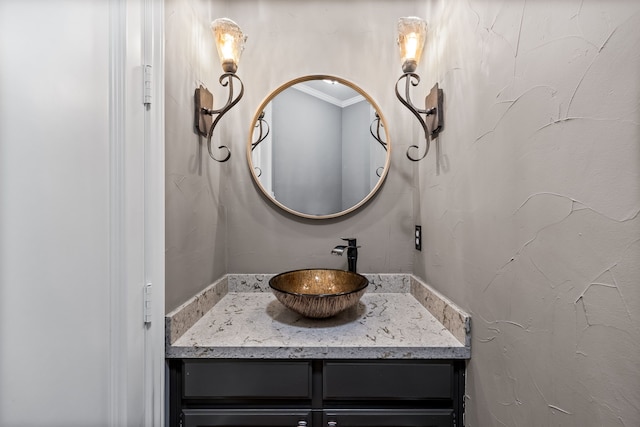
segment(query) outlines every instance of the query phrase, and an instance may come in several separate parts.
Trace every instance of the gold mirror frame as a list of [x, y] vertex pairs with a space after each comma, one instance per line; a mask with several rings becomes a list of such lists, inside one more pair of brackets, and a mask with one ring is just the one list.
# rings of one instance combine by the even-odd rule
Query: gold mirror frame
[[[330, 75], [308, 75], [294, 79], [283, 84], [269, 94], [262, 102], [257, 109], [251, 122], [246, 152], [248, 167], [255, 183], [267, 199], [280, 208], [289, 213], [299, 217], [310, 219], [327, 219], [334, 218], [346, 215], [358, 209], [368, 202], [378, 191], [384, 183], [386, 177], [390, 166], [391, 154], [391, 143], [386, 120], [378, 104], [362, 89], [353, 83], [342, 78]], [[379, 117], [381, 127], [384, 131], [384, 140], [386, 143], [386, 159], [382, 171], [376, 184], [369, 193], [360, 202], [349, 208], [339, 212], [321, 215], [317, 215], [309, 214], [297, 211], [288, 207], [277, 200], [264, 188], [254, 167], [252, 156], [252, 149], [254, 133], [263, 112], [269, 103], [279, 94], [293, 85], [312, 80], [331, 80], [342, 84], [354, 90], [364, 97], [374, 109]]]

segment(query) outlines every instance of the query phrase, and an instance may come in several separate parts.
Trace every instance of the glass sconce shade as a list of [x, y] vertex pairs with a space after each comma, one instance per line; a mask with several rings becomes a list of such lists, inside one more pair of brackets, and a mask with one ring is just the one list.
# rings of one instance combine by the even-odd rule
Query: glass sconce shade
[[423, 50], [426, 37], [427, 26], [425, 21], [418, 17], [404, 17], [399, 19], [398, 24], [398, 37], [397, 41], [399, 45], [403, 72], [408, 73], [413, 73], [416, 69], [420, 59]]
[[238, 25], [233, 21], [227, 18], [220, 18], [215, 20], [211, 24], [211, 28], [216, 44], [223, 70], [228, 73], [236, 73], [241, 55], [244, 48], [247, 37], [243, 33]]

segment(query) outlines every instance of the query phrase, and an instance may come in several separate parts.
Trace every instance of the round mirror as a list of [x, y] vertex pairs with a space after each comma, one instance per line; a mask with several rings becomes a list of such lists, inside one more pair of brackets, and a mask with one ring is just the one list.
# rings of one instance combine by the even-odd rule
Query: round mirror
[[253, 178], [263, 193], [275, 204], [286, 211], [305, 218], [324, 219], [344, 215], [360, 207], [373, 196], [383, 183], [390, 165], [390, 142], [385, 120], [378, 106], [368, 94], [354, 84], [338, 77], [322, 75], [312, 75], [299, 78], [286, 83], [275, 90], [261, 103], [252, 121], [247, 148], [247, 159]]

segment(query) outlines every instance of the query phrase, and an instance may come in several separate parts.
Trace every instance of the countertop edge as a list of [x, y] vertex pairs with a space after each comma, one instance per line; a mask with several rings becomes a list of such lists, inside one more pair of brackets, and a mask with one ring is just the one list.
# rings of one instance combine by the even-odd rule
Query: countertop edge
[[351, 347], [252, 347], [249, 353], [246, 347], [177, 347], [173, 346], [167, 349], [166, 358], [172, 359], [191, 358], [218, 358], [233, 359], [237, 358], [250, 359], [470, 359], [470, 348], [466, 347], [377, 347], [373, 348]]

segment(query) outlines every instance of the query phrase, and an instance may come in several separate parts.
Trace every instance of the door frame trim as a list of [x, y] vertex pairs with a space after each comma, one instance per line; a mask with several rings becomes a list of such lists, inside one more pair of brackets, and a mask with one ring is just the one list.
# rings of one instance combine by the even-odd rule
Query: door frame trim
[[[109, 0], [109, 184], [110, 227], [109, 234], [109, 352], [107, 407], [107, 418], [109, 427], [119, 427], [143, 420], [145, 427], [165, 425], [164, 298], [165, 287], [164, 232], [164, 151], [164, 0]], [[145, 65], [152, 65], [152, 104], [143, 104], [143, 70]], [[130, 129], [144, 129], [144, 158], [132, 158], [130, 148], [143, 142], [127, 140], [136, 136]], [[142, 305], [144, 288], [152, 283], [151, 321], [145, 325]], [[144, 113], [135, 117], [126, 113], [132, 109], [131, 88], [140, 89], [139, 104]], [[144, 194], [142, 211], [136, 206], [127, 205], [127, 197], [141, 187]], [[131, 402], [142, 402], [144, 407], [133, 408]], [[131, 383], [139, 380], [141, 371], [143, 384]], [[132, 231], [130, 227], [142, 229], [142, 233]], [[143, 254], [131, 253], [143, 247]], [[141, 52], [138, 64], [135, 57], [136, 52]], [[136, 34], [128, 34], [134, 27]]]

